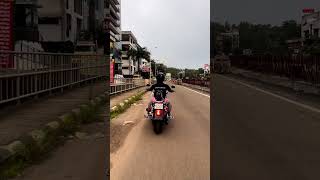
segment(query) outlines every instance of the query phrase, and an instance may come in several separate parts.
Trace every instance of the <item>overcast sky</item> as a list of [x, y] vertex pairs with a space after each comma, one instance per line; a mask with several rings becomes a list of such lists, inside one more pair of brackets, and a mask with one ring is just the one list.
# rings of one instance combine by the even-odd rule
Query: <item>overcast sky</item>
[[199, 68], [204, 66], [204, 64], [209, 63], [210, 43], [210, 0], [121, 0], [121, 25], [122, 30], [131, 30], [137, 38], [138, 42], [141, 46], [146, 46], [151, 52], [153, 58], [165, 61], [166, 65], [179, 68]]
[[211, 6], [213, 9], [213, 13], [210, 15], [216, 20], [214, 21], [223, 22], [227, 19], [230, 23], [234, 23], [238, 24], [240, 21], [248, 21], [254, 23], [261, 23], [277, 25], [281, 24], [282, 21], [291, 19], [296, 20], [300, 23], [303, 8], [311, 8], [320, 9], [320, 0], [211, 0]]

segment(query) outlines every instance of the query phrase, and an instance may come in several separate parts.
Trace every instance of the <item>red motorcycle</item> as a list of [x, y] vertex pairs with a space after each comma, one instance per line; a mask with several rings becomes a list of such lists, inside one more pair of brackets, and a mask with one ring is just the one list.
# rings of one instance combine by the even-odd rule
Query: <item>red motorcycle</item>
[[[154, 98], [153, 96], [152, 100], [151, 110], [146, 117], [152, 121], [154, 131], [156, 134], [160, 134], [162, 132], [163, 128], [167, 121], [173, 118], [172, 116], [170, 117], [168, 113], [169, 112], [169, 108], [167, 103], [168, 101], [169, 100], [164, 97], [162, 97], [162, 93], [160, 92], [155, 91], [153, 94], [154, 94]], [[172, 88], [175, 88], [175, 86], [172, 86]], [[168, 93], [167, 91], [166, 94]]]

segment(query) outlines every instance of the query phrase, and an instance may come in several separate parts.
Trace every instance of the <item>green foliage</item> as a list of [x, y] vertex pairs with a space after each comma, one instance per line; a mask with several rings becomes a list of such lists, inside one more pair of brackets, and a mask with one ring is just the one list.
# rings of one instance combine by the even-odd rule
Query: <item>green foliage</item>
[[141, 48], [143, 47], [138, 46], [137, 49], [138, 50], [133, 49], [129, 49], [127, 54], [130, 59], [131, 57], [134, 61], [138, 61], [139, 73], [140, 71], [140, 59], [146, 59], [149, 63], [151, 59], [150, 58], [151, 54], [150, 53], [147, 49], [146, 47]]
[[126, 103], [125, 102], [123, 106], [117, 105], [117, 109], [115, 111], [111, 111], [110, 114], [111, 120], [118, 116], [119, 115], [124, 112], [133, 104], [138, 101], [142, 100], [142, 96], [146, 93], [145, 92], [141, 92], [139, 93], [132, 98]]
[[178, 76], [179, 72], [183, 71], [180, 69], [175, 68], [171, 67], [169, 67], [166, 69], [166, 73], [171, 73], [171, 77], [174, 78], [179, 78], [179, 74]]
[[[232, 25], [232, 28], [239, 30], [240, 49], [234, 50], [237, 54], [243, 49], [251, 49], [255, 52], [259, 52], [263, 53], [268, 52], [276, 54], [282, 54], [287, 52], [286, 40], [294, 39], [300, 37], [300, 25], [296, 21], [292, 20], [288, 20], [283, 22], [281, 26], [273, 26], [269, 24], [252, 24], [248, 22], [242, 22], [238, 25]], [[225, 25], [217, 23], [212, 23], [213, 36], [215, 53], [220, 50], [224, 51], [225, 53], [229, 53], [231, 48], [230, 43], [232, 42], [228, 39], [224, 39], [224, 47], [219, 47], [216, 40], [217, 35], [224, 32], [228, 31], [229, 28], [230, 30], [230, 26], [226, 21]]]

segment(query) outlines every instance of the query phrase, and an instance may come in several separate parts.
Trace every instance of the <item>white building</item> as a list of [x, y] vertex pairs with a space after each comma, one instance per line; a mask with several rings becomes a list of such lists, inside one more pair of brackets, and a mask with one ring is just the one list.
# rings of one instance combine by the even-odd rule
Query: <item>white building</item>
[[88, 0], [61, 0], [57, 1], [47, 0], [39, 0], [39, 4], [43, 7], [38, 9], [39, 21], [39, 25], [40, 39], [43, 41], [57, 41], [55, 42], [67, 41], [76, 42], [82, 27], [84, 16], [83, 16], [85, 4], [86, 4]]
[[306, 14], [305, 13], [302, 17], [301, 28], [301, 36], [303, 40], [309, 39], [310, 38], [315, 37], [319, 38], [320, 36], [319, 30], [320, 28], [320, 11], [316, 12], [314, 12]]
[[127, 52], [131, 49], [137, 50], [138, 43], [136, 38], [132, 32], [130, 31], [122, 31], [121, 36], [121, 40], [122, 48], [121, 46], [122, 52], [122, 71], [123, 75], [134, 75], [138, 70], [138, 62], [136, 61], [134, 61], [133, 57], [128, 57]]

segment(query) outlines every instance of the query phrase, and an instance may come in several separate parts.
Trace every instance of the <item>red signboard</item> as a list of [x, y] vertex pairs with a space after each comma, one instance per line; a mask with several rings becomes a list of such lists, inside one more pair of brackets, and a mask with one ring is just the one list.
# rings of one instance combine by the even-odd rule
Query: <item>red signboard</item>
[[[0, 3], [0, 50], [4, 50], [9, 51], [13, 50], [13, 1], [11, 0], [1, 0]], [[0, 54], [0, 67], [8, 68], [12, 68], [13, 66], [13, 59], [8, 55], [6, 55]]]
[[315, 9], [309, 8], [305, 8], [304, 10], [303, 8], [303, 13], [314, 13], [315, 11]]
[[204, 70], [209, 70], [209, 64], [205, 64], [204, 66]]
[[142, 72], [150, 72], [150, 67], [148, 66], [143, 66], [142, 68]]
[[114, 64], [113, 59], [110, 63], [110, 83], [114, 83]]

